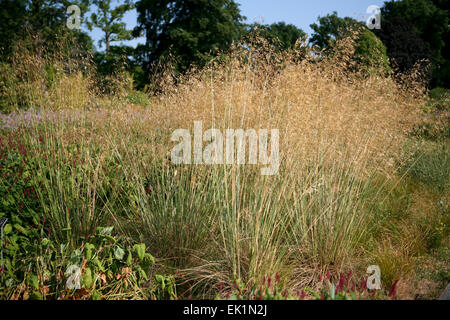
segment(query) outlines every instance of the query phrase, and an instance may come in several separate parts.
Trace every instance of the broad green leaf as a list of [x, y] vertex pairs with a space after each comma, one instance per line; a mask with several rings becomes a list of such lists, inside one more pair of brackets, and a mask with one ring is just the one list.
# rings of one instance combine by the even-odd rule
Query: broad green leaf
[[95, 246], [93, 244], [87, 243], [85, 245], [85, 257], [87, 260], [91, 260], [92, 256], [92, 250], [96, 249], [95, 248]]
[[4, 228], [4, 233], [5, 235], [10, 233], [12, 231], [12, 227], [11, 224], [6, 224]]
[[146, 272], [139, 266], [137, 266], [137, 270], [140, 274], [145, 280], [149, 280], [148, 279]]
[[90, 268], [86, 268], [84, 272], [83, 279], [83, 283], [85, 287], [85, 288], [89, 288], [93, 285], [93, 281], [92, 272]]
[[108, 240], [112, 243], [116, 243], [116, 239], [113, 237], [109, 235], [104, 235], [103, 238]]
[[144, 259], [145, 255], [145, 251], [146, 247], [144, 243], [140, 244], [137, 244], [133, 246], [134, 249], [137, 254], [139, 259], [142, 261]]
[[157, 281], [161, 283], [161, 289], [164, 290], [165, 288], [165, 278], [161, 275], [157, 275], [159, 274], [155, 275], [156, 282]]
[[131, 267], [132, 265], [132, 255], [131, 251], [128, 250], [128, 255], [126, 260], [126, 264]]
[[155, 263], [155, 259], [154, 258], [151, 254], [147, 253], [145, 253], [144, 260], [145, 260], [154, 264]]
[[37, 276], [33, 274], [30, 278], [30, 283], [31, 285], [34, 290], [39, 290], [39, 281]]
[[102, 264], [98, 258], [96, 257], [92, 259], [92, 263], [97, 267], [103, 272], [105, 271], [105, 270]]

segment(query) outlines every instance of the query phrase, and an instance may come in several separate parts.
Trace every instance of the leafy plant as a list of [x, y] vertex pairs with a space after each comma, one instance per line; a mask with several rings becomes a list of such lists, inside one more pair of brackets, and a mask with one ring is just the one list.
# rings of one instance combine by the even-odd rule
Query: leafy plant
[[12, 270], [9, 265], [1, 284], [3, 288], [3, 298], [16, 299], [139, 299], [176, 298], [176, 285], [173, 277], [160, 275], [155, 273], [155, 260], [151, 254], [147, 252], [146, 244], [136, 244], [132, 247], [121, 244], [123, 239], [112, 235], [113, 227], [97, 228], [96, 233], [91, 236], [78, 248], [72, 249], [66, 244], [57, 245], [54, 241], [45, 238], [35, 244], [27, 256], [21, 256], [19, 261]]
[[293, 293], [291, 290], [283, 289], [281, 283], [279, 274], [277, 272], [274, 278], [264, 278], [261, 284], [253, 286], [249, 291], [246, 291], [246, 285], [239, 279], [234, 281], [232, 289], [226, 292], [222, 291], [223, 285], [221, 285], [220, 292], [216, 299], [221, 300], [223, 299], [228, 300], [367, 300], [396, 299], [397, 281], [387, 294], [382, 291], [368, 290], [366, 284], [366, 279], [362, 279], [358, 285], [352, 278], [353, 273], [350, 271], [347, 275], [340, 274], [338, 278], [338, 282], [334, 283], [331, 278], [331, 274], [329, 272], [326, 278], [321, 277], [322, 290], [316, 291], [308, 287]]

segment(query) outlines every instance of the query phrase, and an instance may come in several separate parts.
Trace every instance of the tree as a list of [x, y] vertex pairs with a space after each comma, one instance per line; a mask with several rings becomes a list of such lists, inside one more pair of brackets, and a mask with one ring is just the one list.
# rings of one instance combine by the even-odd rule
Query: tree
[[23, 38], [25, 34], [24, 31], [26, 27], [27, 1], [25, 0], [0, 0], [0, 55], [3, 62], [12, 52], [13, 45], [17, 39]]
[[353, 35], [355, 33], [357, 36], [355, 40], [355, 50], [352, 58], [363, 70], [371, 72], [376, 70], [378, 72], [385, 73], [390, 71], [389, 61], [386, 48], [380, 39], [361, 22], [349, 17], [339, 18], [336, 11], [331, 14], [324, 17], [319, 17], [319, 24], [312, 24], [311, 27], [315, 32], [312, 36], [310, 42], [319, 48], [324, 50], [325, 54], [332, 54], [337, 41]]
[[400, 1], [394, 1], [386, 2], [382, 10], [382, 17], [386, 19], [392, 17], [401, 17], [410, 23], [410, 27], [416, 32], [423, 41], [429, 45], [433, 53], [433, 58], [438, 60], [441, 56], [441, 50], [444, 46], [443, 36], [448, 30], [448, 13], [434, 5], [432, 0], [402, 0]]
[[2, 60], [6, 59], [11, 53], [16, 41], [28, 39], [32, 44], [35, 49], [44, 46], [51, 48], [53, 43], [57, 42], [63, 37], [68, 37], [76, 40], [79, 45], [88, 49], [91, 49], [91, 41], [88, 35], [78, 30], [69, 30], [66, 25], [69, 15], [67, 12], [67, 7], [73, 4], [80, 6], [81, 13], [86, 12], [89, 5], [90, 0], [67, 1], [69, 0], [0, 0], [0, 33], [1, 37], [0, 44], [3, 51]]
[[[447, 22], [447, 28], [443, 36], [444, 46], [441, 51], [441, 53], [443, 60], [434, 70], [432, 86], [436, 87], [440, 86], [443, 87], [450, 88], [450, 29]], [[450, 2], [447, 0], [433, 0], [433, 4], [438, 8], [446, 12], [447, 14], [447, 21], [450, 22]]]
[[111, 43], [119, 41], [128, 40], [132, 40], [132, 32], [126, 29], [126, 24], [122, 20], [125, 14], [130, 10], [134, 8], [134, 5], [128, 1], [114, 8], [111, 8], [111, 0], [93, 0], [93, 4], [97, 7], [97, 13], [92, 13], [91, 17], [85, 22], [91, 32], [94, 27], [100, 28], [104, 34], [103, 38], [99, 42], [99, 47], [104, 43], [106, 47], [106, 55], [110, 54]]
[[346, 37], [351, 35], [351, 32], [361, 28], [364, 25], [352, 18], [348, 17], [342, 18], [338, 17], [337, 12], [333, 12], [332, 14], [327, 16], [318, 18], [319, 24], [314, 23], [310, 25], [310, 26], [314, 32], [311, 37], [310, 42], [321, 49], [329, 49], [334, 46], [335, 42]]
[[252, 24], [248, 26], [248, 32], [257, 32], [258, 35], [265, 38], [273, 45], [279, 50], [287, 50], [293, 48], [299, 39], [306, 37], [306, 33], [302, 30], [291, 24], [287, 24], [284, 22], [280, 22], [269, 25]]
[[[448, 41], [449, 39], [449, 6], [448, 1], [440, 0], [402, 0], [386, 2], [382, 10], [382, 29], [375, 32], [388, 48], [388, 52], [397, 63], [402, 64], [402, 60], [398, 57], [411, 57], [406, 60], [406, 64], [401, 65], [402, 69], [408, 68], [411, 64], [411, 60], [415, 59], [430, 58], [433, 68], [433, 75], [431, 85], [434, 86], [439, 85], [449, 87], [449, 81], [448, 70], [450, 69]], [[407, 34], [406, 27], [410, 28]], [[403, 41], [401, 45], [397, 43]]]
[[242, 22], [244, 18], [240, 13], [238, 6], [233, 0], [142, 0], [135, 3], [138, 14], [138, 26], [135, 30], [135, 35], [144, 34], [146, 38], [145, 51], [145, 69], [148, 75], [152, 64], [161, 61], [171, 53], [176, 57], [175, 68], [179, 73], [187, 70], [193, 65], [203, 65], [208, 59], [210, 54], [229, 48], [233, 41], [239, 39], [243, 29]]
[[377, 35], [387, 48], [387, 53], [392, 62], [396, 67], [399, 72], [406, 72], [415, 66], [420, 61], [430, 60], [432, 57], [432, 52], [428, 44], [424, 42], [421, 38], [411, 27], [411, 25], [408, 21], [401, 17], [391, 17], [382, 19], [382, 30], [375, 30], [375, 34]]
[[78, 0], [74, 1], [64, 0], [27, 0], [27, 22], [30, 33], [37, 36], [41, 43], [47, 43], [55, 41], [62, 35], [70, 33], [73, 36], [81, 35], [82, 32], [78, 30], [69, 30], [66, 25], [69, 15], [67, 12], [67, 8], [71, 5], [76, 5], [80, 7], [81, 19], [82, 19], [90, 4], [90, 0]]
[[381, 73], [387, 73], [391, 71], [389, 60], [387, 53], [387, 49], [380, 39], [372, 32], [365, 27], [361, 32], [355, 48], [354, 58], [364, 71], [372, 72], [373, 71], [381, 71]]

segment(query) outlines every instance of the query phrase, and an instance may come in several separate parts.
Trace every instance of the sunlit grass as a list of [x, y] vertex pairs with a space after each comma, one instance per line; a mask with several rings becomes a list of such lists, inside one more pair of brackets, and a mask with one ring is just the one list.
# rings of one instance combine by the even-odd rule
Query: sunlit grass
[[[405, 174], [397, 169], [403, 164], [400, 151], [407, 139], [408, 130], [415, 124], [422, 103], [421, 88], [404, 90], [390, 78], [379, 75], [350, 72], [345, 62], [346, 51], [353, 48], [344, 46], [337, 57], [319, 59], [314, 55], [299, 62], [290, 55], [278, 56], [273, 52], [263, 52], [256, 46], [253, 51], [237, 47], [229, 57], [211, 63], [209, 67], [178, 80], [176, 86], [169, 79], [161, 95], [127, 97], [127, 92], [119, 90], [107, 95], [93, 89], [94, 74], [78, 71], [58, 74], [47, 87], [42, 71], [49, 62], [33, 56], [24, 57], [32, 66], [22, 66], [36, 71], [36, 76], [4, 91], [10, 104], [6, 110], [15, 110], [23, 104], [35, 107], [39, 115], [2, 131], [6, 138], [10, 131], [19, 132], [26, 148], [42, 214], [52, 226], [53, 237], [62, 243], [80, 244], [100, 226], [113, 225], [130, 239], [145, 242], [152, 253], [161, 260], [168, 273], [182, 272], [185, 284], [200, 297], [212, 297], [220, 282], [232, 285], [234, 279], [241, 279], [249, 286], [259, 283], [264, 277], [279, 273], [284, 285], [294, 288], [312, 284], [316, 277], [328, 270], [339, 272], [353, 268], [361, 268], [361, 263], [379, 263], [386, 274], [384, 278], [387, 286], [411, 270], [410, 255], [379, 239], [386, 236], [387, 225], [395, 225], [409, 214], [408, 190], [401, 188]], [[258, 166], [219, 165], [213, 166], [173, 165], [169, 158], [171, 148], [170, 133], [177, 128], [192, 129], [194, 121], [202, 121], [207, 128], [280, 129], [282, 162], [278, 175], [267, 177], [260, 175]], [[428, 179], [428, 171], [446, 188], [444, 173], [439, 167], [442, 159], [423, 157], [410, 166], [410, 175]], [[35, 88], [23, 97], [18, 95], [27, 86]], [[408, 242], [407, 246], [413, 242], [404, 230], [400, 237]], [[17, 66], [14, 76], [23, 75], [21, 67]], [[144, 107], [131, 103], [144, 100]], [[445, 149], [441, 155], [445, 161]]]

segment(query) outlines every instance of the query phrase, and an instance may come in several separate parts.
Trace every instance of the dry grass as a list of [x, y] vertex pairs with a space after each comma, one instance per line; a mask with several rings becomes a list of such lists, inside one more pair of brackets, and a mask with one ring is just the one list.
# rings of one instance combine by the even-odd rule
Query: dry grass
[[[349, 70], [352, 42], [339, 43], [337, 54], [327, 58], [310, 53], [299, 62], [295, 52], [278, 55], [263, 42], [235, 47], [230, 55], [212, 61], [208, 68], [193, 72], [174, 84], [169, 73], [164, 80], [164, 93], [150, 98], [148, 109], [126, 103], [121, 94], [110, 97], [100, 96], [92, 87], [93, 75], [80, 70], [64, 73], [47, 86], [41, 73], [31, 77], [21, 85], [31, 95], [23, 98], [30, 105], [41, 107], [43, 116], [50, 110], [63, 110], [69, 115], [59, 121], [37, 127], [49, 136], [47, 148], [61, 150], [53, 155], [66, 162], [72, 159], [72, 148], [75, 144], [86, 161], [79, 169], [86, 182], [86, 203], [75, 206], [77, 181], [68, 188], [65, 181], [56, 179], [42, 195], [51, 193], [57, 206], [49, 206], [48, 214], [63, 225], [75, 220], [64, 218], [69, 205], [78, 208], [75, 214], [92, 219], [84, 223], [97, 223], [93, 217], [100, 206], [102, 215], [111, 216], [120, 230], [145, 240], [154, 254], [167, 262], [167, 267], [183, 271], [186, 281], [199, 297], [209, 296], [220, 282], [231, 284], [234, 278], [241, 278], [250, 286], [277, 272], [281, 274], [283, 283], [291, 287], [310, 286], [316, 275], [331, 269], [339, 271], [354, 267], [370, 249], [385, 270], [388, 284], [401, 275], [388, 270], [409, 270], [405, 255], [387, 244], [374, 244], [375, 236], [372, 232], [379, 218], [370, 204], [383, 201], [385, 196], [373, 182], [381, 176], [382, 188], [392, 183], [407, 132], [417, 122], [419, 106], [423, 103], [421, 86], [401, 87], [390, 77]], [[174, 166], [166, 159], [171, 150], [170, 133], [177, 128], [193, 129], [193, 121], [203, 121], [204, 128], [280, 129], [282, 162], [279, 174], [273, 177], [261, 177], [257, 168], [249, 166]], [[113, 190], [101, 197], [91, 192], [108, 181]], [[112, 164], [117, 180], [113, 184], [101, 168]], [[16, 71], [20, 74], [29, 70], [44, 70], [42, 66], [24, 65]], [[90, 105], [111, 105], [112, 100], [123, 107], [84, 108]], [[37, 144], [37, 138], [42, 131], [30, 132], [30, 141]], [[12, 90], [3, 92], [13, 101], [19, 101]], [[84, 225], [80, 233], [88, 233], [94, 225]], [[39, 160], [38, 168], [44, 170], [47, 164]], [[28, 63], [40, 61], [31, 56]]]

